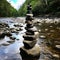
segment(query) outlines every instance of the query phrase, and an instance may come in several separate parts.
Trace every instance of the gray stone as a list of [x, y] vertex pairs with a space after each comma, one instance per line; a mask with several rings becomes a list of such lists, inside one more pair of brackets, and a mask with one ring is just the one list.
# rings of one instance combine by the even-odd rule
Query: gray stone
[[[30, 34], [32, 33], [26, 35], [26, 34], [22, 37], [26, 40], [34, 40], [38, 38], [39, 37], [39, 33], [38, 32], [34, 32], [34, 34]], [[28, 31], [28, 33], [29, 33], [29, 32]]]
[[23, 43], [24, 43], [24, 47], [27, 49], [30, 49], [34, 47], [37, 41], [38, 40], [27, 41], [29, 40], [24, 40]]
[[29, 57], [34, 58], [32, 57], [37, 58], [40, 56], [40, 49], [39, 45], [35, 45], [32, 49], [25, 49], [24, 47], [20, 48], [20, 53], [23, 59], [24, 57], [27, 58]]
[[10, 39], [15, 40], [16, 38], [17, 37], [10, 36]]
[[12, 36], [11, 32], [7, 30], [7, 32], [6, 30], [3, 34], [7, 36]]
[[26, 30], [29, 32], [37, 32], [37, 31], [36, 27], [32, 27], [34, 28], [27, 28]]
[[5, 36], [5, 34], [4, 33], [0, 33], [0, 38], [4, 38]]
[[22, 37], [26, 40], [35, 40], [36, 38], [36, 36], [34, 35], [25, 35]]

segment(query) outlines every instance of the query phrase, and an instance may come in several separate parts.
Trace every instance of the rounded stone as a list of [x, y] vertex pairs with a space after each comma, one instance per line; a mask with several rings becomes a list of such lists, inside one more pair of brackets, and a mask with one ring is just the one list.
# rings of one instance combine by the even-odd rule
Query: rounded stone
[[36, 44], [32, 49], [25, 49], [24, 47], [20, 48], [20, 53], [23, 59], [24, 58], [29, 58], [27, 57], [32, 58], [39, 58], [40, 56], [40, 49], [39, 45]]
[[31, 28], [28, 29], [28, 28], [25, 30], [32, 32], [36, 32], [37, 30], [37, 28], [35, 27]]
[[28, 32], [26, 30], [26, 35], [34, 35], [34, 33]]
[[35, 40], [36, 38], [36, 36], [34, 35], [25, 35], [22, 37], [26, 40]]
[[39, 33], [38, 32], [34, 32], [34, 34], [30, 32], [26, 32], [26, 34], [22, 37], [26, 40], [34, 40], [38, 38], [39, 37]]
[[5, 36], [5, 34], [4, 33], [0, 33], [0, 38], [4, 38]]
[[23, 41], [24, 45], [24, 46], [26, 49], [30, 49], [34, 47], [37, 41], [38, 40], [29, 41], [25, 40]]

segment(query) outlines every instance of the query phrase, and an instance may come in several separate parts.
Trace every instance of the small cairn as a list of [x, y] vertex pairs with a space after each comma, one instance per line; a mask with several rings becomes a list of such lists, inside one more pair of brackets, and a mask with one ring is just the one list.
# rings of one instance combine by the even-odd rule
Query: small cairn
[[23, 35], [24, 41], [23, 40], [24, 46], [20, 48], [20, 53], [22, 57], [23, 60], [31, 60], [38, 59], [40, 56], [40, 48], [38, 44], [35, 43], [37, 43], [37, 39], [39, 35], [39, 33], [37, 31], [36, 27], [33, 26], [33, 19], [32, 8], [30, 4], [28, 4], [27, 9], [26, 22], [26, 28], [25, 26], [26, 32], [24, 36]]

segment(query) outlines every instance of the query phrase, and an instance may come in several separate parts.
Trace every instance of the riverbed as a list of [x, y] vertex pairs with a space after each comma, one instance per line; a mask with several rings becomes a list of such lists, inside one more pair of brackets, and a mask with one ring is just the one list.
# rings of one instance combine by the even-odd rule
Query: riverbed
[[[9, 31], [12, 35], [12, 36], [5, 35], [4, 38], [0, 38], [0, 60], [22, 60], [22, 58], [20, 54], [20, 49], [19, 51], [20, 47], [24, 46], [23, 41], [24, 40], [23, 37], [24, 33], [26, 32], [25, 27], [26, 26], [25, 21], [25, 17], [20, 17], [14, 18], [10, 17], [12, 18], [0, 18], [0, 23], [5, 23], [9, 25], [7, 26], [1, 27], [0, 30], [0, 34], [2, 32]], [[40, 46], [40, 50], [41, 54], [40, 52], [40, 58], [37, 60], [59, 60], [59, 58], [60, 56], [59, 56], [55, 54], [55, 56], [51, 56], [54, 55], [49, 49], [46, 45], [45, 42], [46, 39], [44, 37], [43, 39], [39, 37], [38, 40], [37, 44], [41, 45]], [[44, 21], [46, 21], [47, 23], [51, 22], [49, 23], [56, 22], [54, 21], [60, 22], [60, 18], [52, 18], [54, 19], [50, 18], [34, 18], [35, 20], [34, 21], [35, 25], [37, 23], [35, 22], [40, 23]], [[56, 59], [55, 57], [56, 55]], [[38, 28], [39, 30], [39, 27]], [[11, 31], [12, 32], [10, 32], [10, 31]]]

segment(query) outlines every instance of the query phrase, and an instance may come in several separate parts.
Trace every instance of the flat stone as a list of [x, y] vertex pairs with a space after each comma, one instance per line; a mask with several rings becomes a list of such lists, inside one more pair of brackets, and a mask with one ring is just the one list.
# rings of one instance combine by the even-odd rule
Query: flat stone
[[35, 27], [31, 28], [27, 29], [29, 28], [25, 29], [30, 32], [36, 32], [37, 30], [37, 28]]
[[28, 32], [26, 30], [26, 35], [34, 35], [34, 33]]
[[60, 45], [56, 45], [56, 48], [60, 49]]
[[10, 41], [6, 41], [9, 43], [14, 43], [16, 41], [12, 40]]
[[34, 18], [30, 16], [28, 16], [27, 15], [26, 20], [30, 21], [34, 20]]
[[0, 33], [0, 38], [4, 38], [5, 36], [5, 34], [4, 33]]
[[15, 40], [16, 38], [17, 37], [10, 36], [10, 39]]
[[4, 34], [7, 36], [12, 36], [11, 32], [5, 32]]
[[33, 14], [26, 14], [27, 16], [31, 16], [32, 18]]
[[40, 36], [41, 39], [45, 39], [47, 37], [43, 35]]
[[39, 45], [35, 45], [32, 49], [25, 49], [24, 47], [20, 48], [20, 53], [23, 59], [24, 58], [39, 58], [40, 56], [40, 49]]
[[38, 35], [38, 31], [37, 33], [36, 31], [34, 35], [26, 35], [26, 34], [22, 37], [26, 40], [33, 40], [37, 39]]
[[23, 36], [24, 40], [35, 40], [36, 38], [36, 36], [34, 35], [25, 35]]
[[27, 24], [33, 24], [33, 22], [29, 20], [25, 21]]
[[1, 45], [6, 46], [10, 45], [10, 43], [4, 43]]
[[29, 28], [33, 28], [33, 24], [27, 24], [25, 28], [25, 29]]
[[30, 41], [24, 40], [23, 43], [24, 43], [24, 47], [27, 49], [30, 49], [35, 46], [35, 45], [37, 41], [37, 40]]
[[38, 39], [39, 35], [39, 32], [33, 32], [35, 33], [27, 32], [26, 31], [26, 35], [35, 35]]
[[53, 54], [53, 57], [59, 58], [59, 55], [57, 54]]

